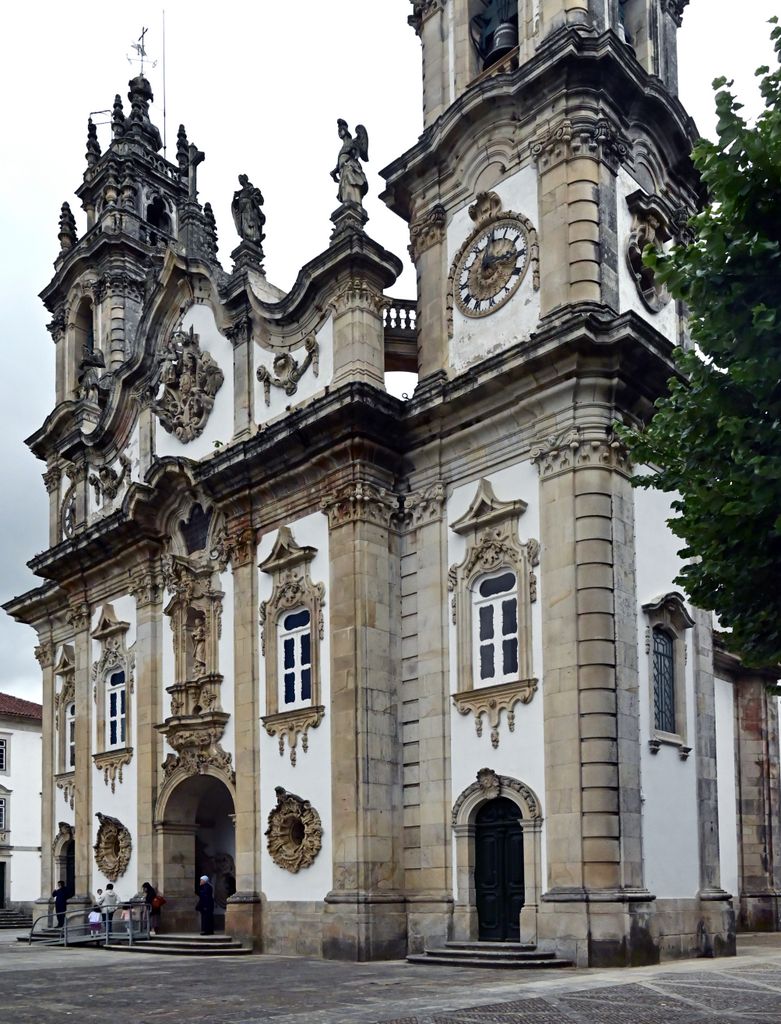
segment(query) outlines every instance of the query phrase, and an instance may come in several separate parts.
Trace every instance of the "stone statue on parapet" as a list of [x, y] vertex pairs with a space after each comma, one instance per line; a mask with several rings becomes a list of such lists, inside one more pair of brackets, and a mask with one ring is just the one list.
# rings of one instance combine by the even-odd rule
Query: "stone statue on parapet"
[[362, 206], [362, 200], [368, 191], [368, 184], [361, 162], [368, 162], [368, 135], [364, 125], [356, 125], [354, 138], [350, 133], [346, 121], [340, 118], [337, 122], [339, 138], [343, 141], [338, 156], [336, 166], [331, 173], [331, 177], [338, 183], [338, 198], [341, 203]]
[[231, 209], [236, 229], [243, 242], [249, 242], [258, 249], [262, 250], [262, 242], [265, 237], [263, 230], [265, 222], [265, 216], [261, 210], [264, 201], [261, 191], [253, 186], [246, 174], [240, 174], [238, 178], [241, 188], [234, 193]]

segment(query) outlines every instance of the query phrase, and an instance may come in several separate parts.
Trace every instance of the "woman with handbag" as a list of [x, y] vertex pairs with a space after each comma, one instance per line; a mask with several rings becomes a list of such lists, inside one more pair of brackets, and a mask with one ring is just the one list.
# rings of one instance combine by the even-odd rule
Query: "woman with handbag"
[[154, 936], [160, 927], [161, 910], [166, 901], [162, 894], [158, 894], [154, 887], [148, 881], [142, 884], [142, 890], [144, 894], [144, 900], [149, 910], [150, 928], [150, 935]]

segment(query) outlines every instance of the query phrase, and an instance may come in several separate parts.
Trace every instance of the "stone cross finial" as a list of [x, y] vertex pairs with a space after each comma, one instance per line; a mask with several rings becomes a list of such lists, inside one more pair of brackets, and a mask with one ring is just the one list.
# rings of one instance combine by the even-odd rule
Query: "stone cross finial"
[[91, 117], [88, 120], [88, 135], [86, 152], [85, 156], [89, 167], [94, 166], [100, 158], [101, 154], [101, 149], [97, 137], [96, 127]]
[[189, 187], [188, 196], [191, 201], [197, 200], [197, 174], [196, 169], [199, 164], [205, 160], [205, 153], [197, 149], [195, 145], [190, 143], [188, 149], [188, 183]]

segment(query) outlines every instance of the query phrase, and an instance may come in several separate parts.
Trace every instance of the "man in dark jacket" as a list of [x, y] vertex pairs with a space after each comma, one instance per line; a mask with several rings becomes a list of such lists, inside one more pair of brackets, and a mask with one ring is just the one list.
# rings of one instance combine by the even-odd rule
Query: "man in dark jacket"
[[67, 905], [68, 893], [64, 881], [60, 880], [56, 889], [51, 893], [54, 900], [55, 907], [55, 911], [57, 915], [57, 927], [64, 928]]
[[199, 899], [196, 909], [200, 912], [201, 918], [201, 935], [214, 935], [214, 895], [213, 888], [209, 881], [208, 876], [204, 875], [200, 877], [199, 894]]

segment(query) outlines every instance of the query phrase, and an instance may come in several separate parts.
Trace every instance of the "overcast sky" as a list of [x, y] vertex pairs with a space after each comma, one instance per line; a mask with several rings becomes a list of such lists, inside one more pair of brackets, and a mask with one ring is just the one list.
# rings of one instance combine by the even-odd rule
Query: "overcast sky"
[[[198, 173], [200, 199], [214, 205], [224, 266], [236, 241], [229, 206], [239, 173], [246, 173], [266, 198], [266, 273], [273, 283], [289, 289], [300, 266], [326, 247], [337, 197], [329, 174], [338, 152], [337, 117], [367, 125], [370, 143], [369, 234], [406, 260], [407, 227], [375, 199], [383, 183], [376, 172], [414, 143], [420, 132], [420, 46], [407, 22], [409, 0], [219, 0], [168, 0], [166, 7], [166, 97], [168, 158], [175, 159], [176, 130], [181, 121], [206, 158]], [[0, 168], [0, 235], [3, 245], [0, 303], [2, 351], [0, 426], [3, 474], [0, 489], [0, 601], [37, 585], [24, 562], [47, 545], [48, 498], [40, 476], [44, 468], [22, 442], [52, 409], [54, 349], [44, 325], [49, 318], [37, 295], [52, 277], [61, 202], [70, 200], [81, 234], [85, 220], [73, 193], [83, 175], [87, 115], [110, 107], [118, 91], [126, 105], [127, 83], [138, 66], [127, 63], [131, 43], [146, 25], [148, 53], [159, 63], [147, 70], [155, 95], [151, 119], [163, 129], [162, 18], [159, 5], [52, 0], [8, 5], [3, 18], [4, 56], [1, 68], [4, 150]], [[772, 61], [767, 20], [778, 8], [777, 0], [691, 0], [679, 38], [680, 95], [703, 135], [713, 135], [712, 78], [723, 74], [733, 78], [749, 113], [759, 110], [753, 68]], [[0, 691], [40, 700], [40, 673], [32, 654], [34, 633], [0, 613]], [[414, 296], [414, 275], [409, 268], [392, 291], [398, 296]], [[98, 132], [104, 150], [110, 134], [104, 124]]]

